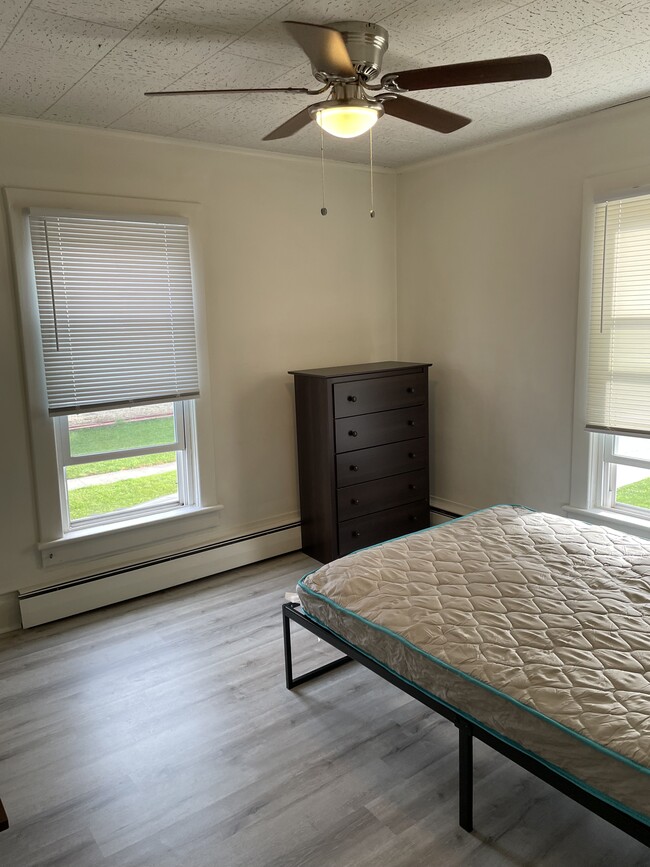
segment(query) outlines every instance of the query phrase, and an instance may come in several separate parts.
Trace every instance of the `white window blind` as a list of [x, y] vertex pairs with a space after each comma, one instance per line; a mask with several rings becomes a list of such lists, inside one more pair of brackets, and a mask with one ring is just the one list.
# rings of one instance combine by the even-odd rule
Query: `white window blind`
[[589, 345], [587, 412], [587, 430], [624, 434], [650, 436], [650, 196], [644, 195], [600, 203], [596, 206], [594, 240]]
[[29, 217], [49, 410], [50, 415], [64, 415], [106, 408], [187, 399], [198, 396], [198, 372], [188, 232], [185, 222], [161, 218], [120, 218], [31, 211]]

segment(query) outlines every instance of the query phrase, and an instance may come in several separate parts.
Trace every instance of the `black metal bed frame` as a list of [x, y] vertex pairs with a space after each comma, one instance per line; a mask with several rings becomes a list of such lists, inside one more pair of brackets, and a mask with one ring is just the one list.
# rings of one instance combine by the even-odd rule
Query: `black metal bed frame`
[[[501, 739], [475, 721], [452, 709], [411, 683], [407, 682], [357, 648], [304, 614], [298, 603], [289, 602], [282, 605], [282, 613], [286, 686], [289, 690], [352, 661], [356, 661], [450, 721], [459, 729], [459, 825], [470, 833], [473, 829], [473, 737], [478, 739], [610, 823], [650, 847], [650, 826], [571, 781], [532, 755]], [[294, 678], [290, 624], [291, 620], [342, 652], [344, 656]]]

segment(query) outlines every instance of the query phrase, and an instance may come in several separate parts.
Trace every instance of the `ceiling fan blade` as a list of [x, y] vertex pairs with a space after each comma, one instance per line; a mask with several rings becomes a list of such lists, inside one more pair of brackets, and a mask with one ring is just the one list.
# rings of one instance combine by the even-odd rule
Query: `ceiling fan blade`
[[343, 78], [352, 78], [356, 74], [342, 35], [339, 31], [325, 26], [294, 21], [284, 21], [284, 25], [308, 57], [316, 71]]
[[455, 131], [469, 124], [471, 120], [465, 117], [425, 103], [399, 95], [397, 98], [384, 100], [383, 105], [386, 114], [445, 134]]
[[304, 94], [315, 93], [307, 88], [296, 87], [276, 88], [232, 88], [220, 89], [198, 90], [184, 90], [145, 92], [145, 96], [195, 95], [237, 93], [293, 93], [302, 93]]
[[412, 91], [506, 81], [513, 81], [542, 78], [550, 76], [552, 71], [551, 65], [547, 57], [541, 54], [535, 54], [455, 64], [403, 71], [382, 76], [382, 84], [392, 81], [405, 90]]
[[312, 121], [309, 112], [309, 107], [302, 110], [267, 135], [263, 137], [262, 141], [269, 141], [288, 137], [296, 133]]

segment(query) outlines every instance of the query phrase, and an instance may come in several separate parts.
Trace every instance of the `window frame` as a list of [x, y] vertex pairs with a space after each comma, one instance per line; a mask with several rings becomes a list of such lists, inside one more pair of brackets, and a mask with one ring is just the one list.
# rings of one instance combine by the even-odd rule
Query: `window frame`
[[594, 508], [611, 509], [622, 515], [628, 514], [638, 519], [650, 522], [650, 508], [640, 507], [617, 502], [615, 497], [617, 488], [616, 481], [616, 466], [620, 465], [650, 470], [650, 460], [633, 458], [617, 454], [615, 447], [617, 434], [592, 433], [594, 440], [592, 452], [592, 462], [591, 472], [593, 483], [593, 504]]
[[[180, 507], [195, 505], [195, 495], [196, 487], [194, 475], [195, 428], [192, 408], [193, 400], [173, 401], [175, 438], [173, 442], [145, 447], [122, 449], [75, 456], [71, 455], [68, 416], [53, 416], [56, 447], [61, 515], [64, 534], [87, 528], [118, 524], [138, 517], [153, 516], [174, 510]], [[90, 463], [167, 452], [175, 452], [178, 481], [178, 498], [177, 502], [153, 506], [141, 505], [76, 520], [70, 519], [66, 467]]]
[[[214, 449], [213, 419], [209, 375], [209, 347], [202, 264], [202, 245], [206, 243], [205, 207], [196, 203], [94, 194], [15, 188], [4, 188], [4, 199], [9, 229], [22, 340], [27, 415], [29, 424], [33, 484], [38, 533], [35, 546], [43, 566], [50, 568], [73, 562], [78, 569], [84, 569], [84, 563], [96, 570], [98, 558], [105, 557], [130, 561], [135, 550], [139, 559], [159, 553], [161, 543], [187, 545], [188, 534], [203, 533], [218, 526], [220, 512], [223, 508], [218, 499]], [[180, 217], [188, 220], [196, 323], [200, 397], [191, 402], [196, 444], [191, 456], [195, 482], [195, 504], [148, 516], [138, 515], [129, 520], [64, 532], [56, 448], [55, 426], [48, 412], [37, 300], [27, 212], [34, 208], [139, 216], [145, 214], [163, 219]]]
[[591, 300], [594, 226], [594, 208], [597, 203], [607, 198], [622, 198], [650, 194], [650, 170], [635, 169], [628, 171], [586, 180], [583, 186], [583, 201], [580, 258], [580, 276], [578, 300], [573, 429], [571, 461], [570, 499], [564, 510], [570, 515], [595, 523], [600, 523], [650, 539], [650, 514], [645, 514], [647, 510], [630, 507], [623, 508], [604, 505], [610, 484], [608, 464], [604, 459], [607, 452], [606, 439], [614, 434], [586, 431], [586, 424], [589, 335], [589, 320]]

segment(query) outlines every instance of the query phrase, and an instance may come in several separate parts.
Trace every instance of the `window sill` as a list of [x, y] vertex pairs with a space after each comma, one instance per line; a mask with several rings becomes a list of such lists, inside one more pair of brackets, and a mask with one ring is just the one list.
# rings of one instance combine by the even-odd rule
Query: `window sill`
[[214, 525], [217, 513], [223, 509], [223, 505], [196, 507], [182, 507], [162, 513], [138, 517], [129, 520], [74, 530], [60, 538], [38, 544], [43, 566], [48, 567], [85, 559], [106, 556], [160, 542], [162, 537], [166, 540], [176, 536], [206, 529]]
[[567, 505], [562, 508], [569, 515], [590, 523], [603, 525], [644, 538], [650, 539], [650, 519], [645, 519], [608, 509], [588, 509]]

